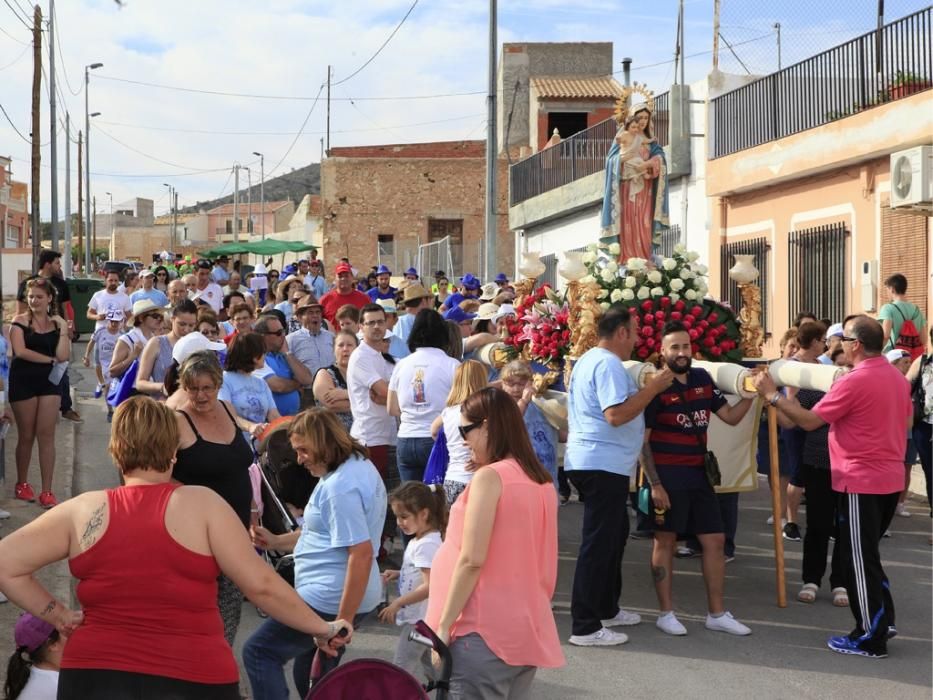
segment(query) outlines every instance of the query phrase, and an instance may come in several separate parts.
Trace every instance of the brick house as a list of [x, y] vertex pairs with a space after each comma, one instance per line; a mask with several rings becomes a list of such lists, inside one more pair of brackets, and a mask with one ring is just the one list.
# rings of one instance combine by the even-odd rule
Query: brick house
[[[483, 269], [485, 218], [485, 140], [461, 141], [332, 148], [321, 167], [321, 211], [323, 230], [323, 259], [329, 264], [337, 258], [347, 256], [360, 271], [379, 263], [387, 264], [394, 274], [401, 274], [408, 266], [417, 266], [418, 246], [450, 237], [453, 269], [444, 270], [453, 277], [469, 272], [480, 275]], [[514, 259], [514, 243], [507, 221], [507, 161], [501, 157], [498, 164], [497, 249], [498, 268], [511, 275]], [[427, 277], [434, 270], [421, 270]]]
[[[255, 201], [249, 206], [247, 201], [239, 201], [237, 215], [240, 220], [239, 229], [240, 236], [245, 239], [248, 234], [271, 234], [277, 231], [287, 230], [290, 221], [295, 212], [295, 204], [291, 200], [266, 201], [264, 210], [260, 202]], [[229, 203], [207, 210], [207, 235], [209, 241], [233, 241], [233, 225], [234, 205]]]

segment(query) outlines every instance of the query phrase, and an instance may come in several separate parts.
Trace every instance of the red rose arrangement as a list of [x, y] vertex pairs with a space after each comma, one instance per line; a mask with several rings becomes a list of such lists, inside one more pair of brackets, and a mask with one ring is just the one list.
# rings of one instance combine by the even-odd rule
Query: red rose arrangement
[[672, 301], [669, 296], [662, 296], [656, 299], [626, 304], [637, 318], [638, 333], [633, 356], [642, 361], [653, 360], [660, 350], [663, 327], [670, 321], [679, 321], [686, 327], [690, 337], [694, 357], [711, 361], [726, 361], [737, 362], [742, 359], [737, 340], [739, 336], [735, 315], [731, 309], [710, 299], [694, 302], [682, 300]]
[[507, 322], [508, 337], [503, 341], [509, 350], [512, 357], [522, 355], [526, 348], [531, 360], [543, 363], [561, 360], [569, 351], [570, 341], [570, 330], [568, 326], [569, 310], [566, 300], [554, 292], [549, 285], [545, 284], [524, 297], [515, 309], [517, 315]]

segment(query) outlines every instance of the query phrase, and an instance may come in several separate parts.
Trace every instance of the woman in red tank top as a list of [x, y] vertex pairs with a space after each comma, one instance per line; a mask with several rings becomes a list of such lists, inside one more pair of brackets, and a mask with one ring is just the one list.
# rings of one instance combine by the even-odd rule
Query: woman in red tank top
[[[0, 589], [16, 604], [53, 625], [67, 638], [59, 684], [59, 700], [130, 697], [154, 700], [167, 697], [196, 700], [238, 699], [238, 672], [231, 648], [225, 641], [217, 601], [217, 576], [222, 571], [258, 606], [282, 623], [323, 640], [332, 639], [326, 651], [332, 654], [348, 639], [333, 639], [340, 629], [353, 630], [346, 621], [325, 622], [256, 554], [236, 514], [222, 498], [208, 488], [180, 485], [171, 481], [178, 439], [177, 421], [172, 410], [146, 397], [134, 397], [121, 404], [114, 417], [109, 449], [121, 471], [125, 486], [107, 491], [88, 492], [66, 502], [0, 541]], [[49, 594], [33, 576], [37, 569], [66, 557], [78, 583], [77, 596], [84, 610], [72, 611]]]

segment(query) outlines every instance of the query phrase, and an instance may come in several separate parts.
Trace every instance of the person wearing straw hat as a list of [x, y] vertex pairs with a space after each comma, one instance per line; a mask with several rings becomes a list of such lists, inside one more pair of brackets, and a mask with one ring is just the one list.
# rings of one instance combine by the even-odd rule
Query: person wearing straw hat
[[402, 299], [406, 312], [397, 322], [393, 330], [402, 340], [407, 342], [416, 316], [421, 309], [428, 308], [433, 308], [433, 295], [420, 284], [414, 283], [405, 287]]
[[375, 302], [385, 311], [386, 317], [386, 331], [385, 340], [389, 354], [397, 360], [399, 360], [411, 354], [407, 342], [394, 333], [393, 329], [397, 326], [398, 318], [397, 307], [393, 299], [380, 299]]
[[301, 325], [300, 329], [289, 334], [286, 339], [288, 347], [297, 360], [305, 366], [313, 377], [319, 369], [332, 365], [335, 360], [333, 347], [334, 343], [334, 334], [322, 327], [323, 315], [323, 307], [313, 295], [307, 294], [300, 298], [295, 305], [295, 313]]

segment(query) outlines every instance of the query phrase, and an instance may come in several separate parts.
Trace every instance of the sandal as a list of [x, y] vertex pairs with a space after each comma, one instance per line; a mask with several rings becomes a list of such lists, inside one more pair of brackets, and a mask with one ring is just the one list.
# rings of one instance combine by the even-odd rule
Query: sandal
[[849, 607], [849, 599], [847, 594], [847, 590], [843, 587], [839, 587], [832, 589], [832, 604], [837, 607]]
[[805, 583], [798, 593], [797, 598], [799, 602], [811, 604], [815, 601], [818, 589], [818, 585], [811, 583]]

